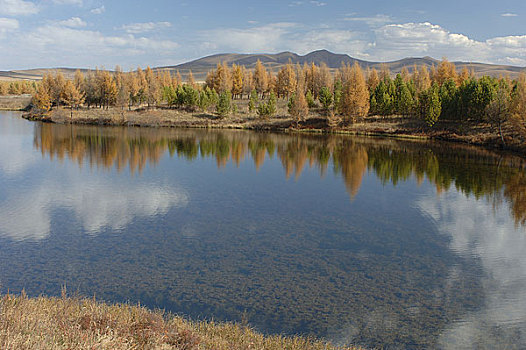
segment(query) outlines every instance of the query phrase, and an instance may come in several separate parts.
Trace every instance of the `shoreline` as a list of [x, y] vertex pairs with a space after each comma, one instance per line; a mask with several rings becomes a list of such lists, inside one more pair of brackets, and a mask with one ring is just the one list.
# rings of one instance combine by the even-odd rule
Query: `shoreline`
[[[56, 109], [51, 111], [48, 116], [25, 113], [21, 116], [27, 120], [64, 124], [77, 124], [84, 125], [182, 128], [236, 129], [273, 132], [290, 133], [340, 134], [345, 135], [392, 138], [408, 140], [434, 140], [468, 144], [492, 150], [510, 152], [522, 157], [526, 157], [526, 144], [522, 142], [510, 125], [504, 125], [502, 139], [488, 124], [484, 125], [472, 123], [458, 123], [443, 121], [438, 123], [432, 128], [427, 127], [424, 121], [409, 117], [393, 116], [385, 117], [371, 116], [359, 122], [336, 128], [329, 128], [325, 119], [318, 115], [312, 115], [296, 129], [294, 122], [290, 116], [280, 116], [264, 119], [254, 116], [240, 114], [223, 118], [219, 118], [212, 114], [206, 113], [190, 112], [172, 109], [144, 109], [128, 111], [113, 108], [108, 110], [94, 109], [88, 109], [74, 110], [72, 119], [70, 109]], [[501, 142], [503, 138], [506, 143]]]

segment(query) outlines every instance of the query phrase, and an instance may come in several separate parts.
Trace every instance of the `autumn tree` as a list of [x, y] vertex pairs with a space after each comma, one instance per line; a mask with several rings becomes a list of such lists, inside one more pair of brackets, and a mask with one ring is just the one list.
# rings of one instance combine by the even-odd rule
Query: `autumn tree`
[[330, 90], [332, 91], [333, 83], [333, 78], [329, 68], [328, 67], [326, 63], [322, 62], [318, 70], [318, 76], [317, 74], [315, 85], [317, 89], [317, 92], [321, 91], [321, 88], [326, 87]]
[[239, 97], [241, 98], [243, 93], [244, 74], [243, 67], [235, 64], [232, 67], [231, 78], [232, 76], [232, 94], [234, 98]]
[[47, 86], [43, 84], [40, 84], [33, 98], [32, 104], [38, 109], [40, 113], [44, 114], [44, 115], [48, 113], [52, 106], [52, 98], [49, 90]]
[[57, 71], [54, 77], [50, 75], [50, 79], [48, 83], [50, 93], [53, 101], [56, 106], [60, 106], [61, 98], [66, 82], [66, 81], [62, 72], [58, 71]]
[[356, 62], [350, 70], [349, 80], [344, 85], [341, 104], [341, 112], [345, 121], [353, 121], [358, 117], [363, 117], [367, 116], [370, 107], [369, 100], [369, 94], [364, 76], [362, 70]]
[[367, 86], [368, 88], [371, 92], [375, 90], [378, 85], [380, 81], [377, 70], [374, 67], [372, 70], [368, 71], [367, 80]]
[[125, 76], [124, 81], [124, 85], [126, 86], [126, 90], [128, 93], [128, 109], [131, 110], [131, 108], [134, 104], [138, 103], [139, 97], [140, 86], [136, 74], [130, 73]]
[[195, 89], [196, 87], [195, 79], [193, 74], [191, 70], [189, 70], [187, 77], [187, 79], [186, 84], [191, 87]]
[[257, 60], [255, 68], [253, 75], [254, 86], [259, 95], [263, 95], [267, 89], [268, 82], [267, 81], [268, 77], [267, 72], [260, 60]]
[[431, 80], [429, 71], [426, 66], [422, 65], [419, 69], [416, 69], [416, 65], [413, 74], [412, 79], [415, 85], [416, 91], [418, 93], [422, 91], [424, 91], [430, 88], [431, 86]]
[[70, 107], [71, 118], [73, 118], [73, 109], [76, 108], [78, 109], [80, 105], [84, 102], [84, 95], [75, 85], [71, 80], [67, 80], [64, 87], [61, 97], [61, 102], [66, 106]]
[[411, 76], [407, 67], [402, 67], [400, 74], [401, 77], [404, 83], [409, 83], [411, 79]]
[[293, 119], [296, 123], [296, 127], [299, 127], [299, 123], [305, 120], [308, 115], [309, 111], [308, 105], [305, 97], [304, 90], [302, 86], [298, 86], [297, 91], [290, 97], [288, 105], [288, 110]]
[[99, 92], [100, 92], [101, 105], [107, 109], [108, 109], [110, 105], [114, 103], [118, 92], [116, 84], [113, 78], [109, 72], [105, 70], [99, 72], [99, 76], [97, 80]]
[[523, 136], [526, 136], [526, 73], [522, 72], [516, 82], [513, 93], [511, 103], [511, 110], [513, 121], [514, 123], [521, 132]]
[[391, 77], [389, 66], [385, 63], [382, 63], [380, 67], [380, 71], [379, 76], [380, 80], [385, 81], [389, 80]]
[[156, 106], [160, 99], [161, 95], [161, 88], [158, 80], [152, 69], [148, 66], [144, 71], [147, 88], [146, 100], [148, 107]]
[[74, 76], [74, 84], [75, 86], [79, 91], [84, 89], [85, 78], [83, 73], [78, 69], [77, 69]]
[[290, 95], [294, 93], [296, 89], [297, 83], [296, 74], [293, 67], [290, 62], [283, 67], [278, 73], [276, 90], [278, 97], [285, 97], [288, 99]]
[[450, 79], [456, 82], [457, 80], [457, 76], [456, 69], [455, 65], [451, 62], [448, 61], [447, 58], [443, 58], [443, 59], [440, 63], [437, 68], [436, 73], [433, 78], [436, 83], [440, 86], [447, 80]]

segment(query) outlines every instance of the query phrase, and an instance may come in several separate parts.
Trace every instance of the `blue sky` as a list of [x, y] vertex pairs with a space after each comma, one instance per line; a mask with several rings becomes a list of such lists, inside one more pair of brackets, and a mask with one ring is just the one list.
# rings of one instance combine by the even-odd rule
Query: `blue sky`
[[387, 61], [410, 57], [431, 56], [437, 58], [526, 66], [526, 4], [525, 0], [477, 1], [448, 0], [427, 2], [413, 0], [405, 1], [352, 1], [336, 0], [254, 1], [164, 0], [137, 1], [111, 0], [0, 0], [0, 70], [46, 67], [101, 67], [112, 68], [118, 64], [127, 69], [142, 66], [173, 65], [215, 53], [233, 52], [240, 53], [273, 53], [288, 51], [304, 54], [317, 49], [327, 49], [337, 53], [345, 53], [357, 58], [373, 61]]

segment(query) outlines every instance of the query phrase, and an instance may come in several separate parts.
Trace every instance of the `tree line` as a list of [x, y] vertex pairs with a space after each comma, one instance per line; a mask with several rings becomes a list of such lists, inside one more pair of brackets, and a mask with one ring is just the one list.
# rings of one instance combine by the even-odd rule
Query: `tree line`
[[410, 69], [404, 68], [393, 78], [386, 64], [378, 71], [373, 68], [364, 72], [358, 64], [343, 64], [338, 70], [331, 70], [324, 64], [285, 65], [275, 74], [258, 61], [253, 70], [237, 65], [218, 64], [216, 68], [207, 73], [205, 83], [196, 83], [191, 70], [184, 81], [179, 73], [171, 74], [165, 70], [139, 69], [126, 73], [118, 68], [113, 72], [102, 70], [90, 71], [86, 75], [77, 70], [73, 80], [67, 80], [60, 72], [45, 75], [36, 88], [34, 101], [36, 107], [45, 112], [56, 106], [99, 108], [119, 107], [131, 109], [141, 107], [149, 108], [162, 106], [193, 111], [214, 112], [222, 116], [237, 112], [238, 105], [232, 101], [244, 99], [248, 100], [248, 112], [264, 117], [271, 117], [277, 113], [276, 101], [286, 99], [289, 113], [298, 124], [305, 119], [312, 109], [327, 117], [330, 125], [353, 122], [371, 115], [398, 115], [420, 117], [431, 127], [439, 120], [489, 122], [500, 128], [503, 122], [513, 120], [524, 131], [526, 124], [526, 74], [522, 73], [515, 81], [505, 77], [496, 78], [487, 76], [477, 77], [465, 67], [459, 72], [453, 63], [443, 59], [437, 67], [415, 66]]
[[11, 95], [34, 94], [37, 89], [38, 83], [34, 81], [28, 81], [16, 80], [14, 81], [0, 81], [0, 96]]

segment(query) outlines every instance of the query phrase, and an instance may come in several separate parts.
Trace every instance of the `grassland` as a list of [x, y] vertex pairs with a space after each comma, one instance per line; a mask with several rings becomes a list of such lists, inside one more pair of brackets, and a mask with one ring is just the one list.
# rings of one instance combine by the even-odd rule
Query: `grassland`
[[[62, 298], [29, 298], [23, 294], [21, 296], [7, 295], [0, 298], [0, 349], [7, 349], [135, 349], [180, 349], [184, 350], [211, 349], [224, 350], [249, 349], [327, 349], [341, 349], [320, 341], [298, 337], [265, 336], [245, 326], [228, 323], [200, 322], [192, 322], [179, 317], [168, 315], [161, 311], [151, 311], [141, 306], [119, 305], [110, 305], [98, 302], [92, 299], [84, 299], [67, 297], [64, 292]], [[357, 349], [352, 346], [344, 349]]]
[[28, 95], [12, 95], [0, 96], [0, 110], [23, 110], [30, 105], [32, 99], [32, 95], [26, 94]]

